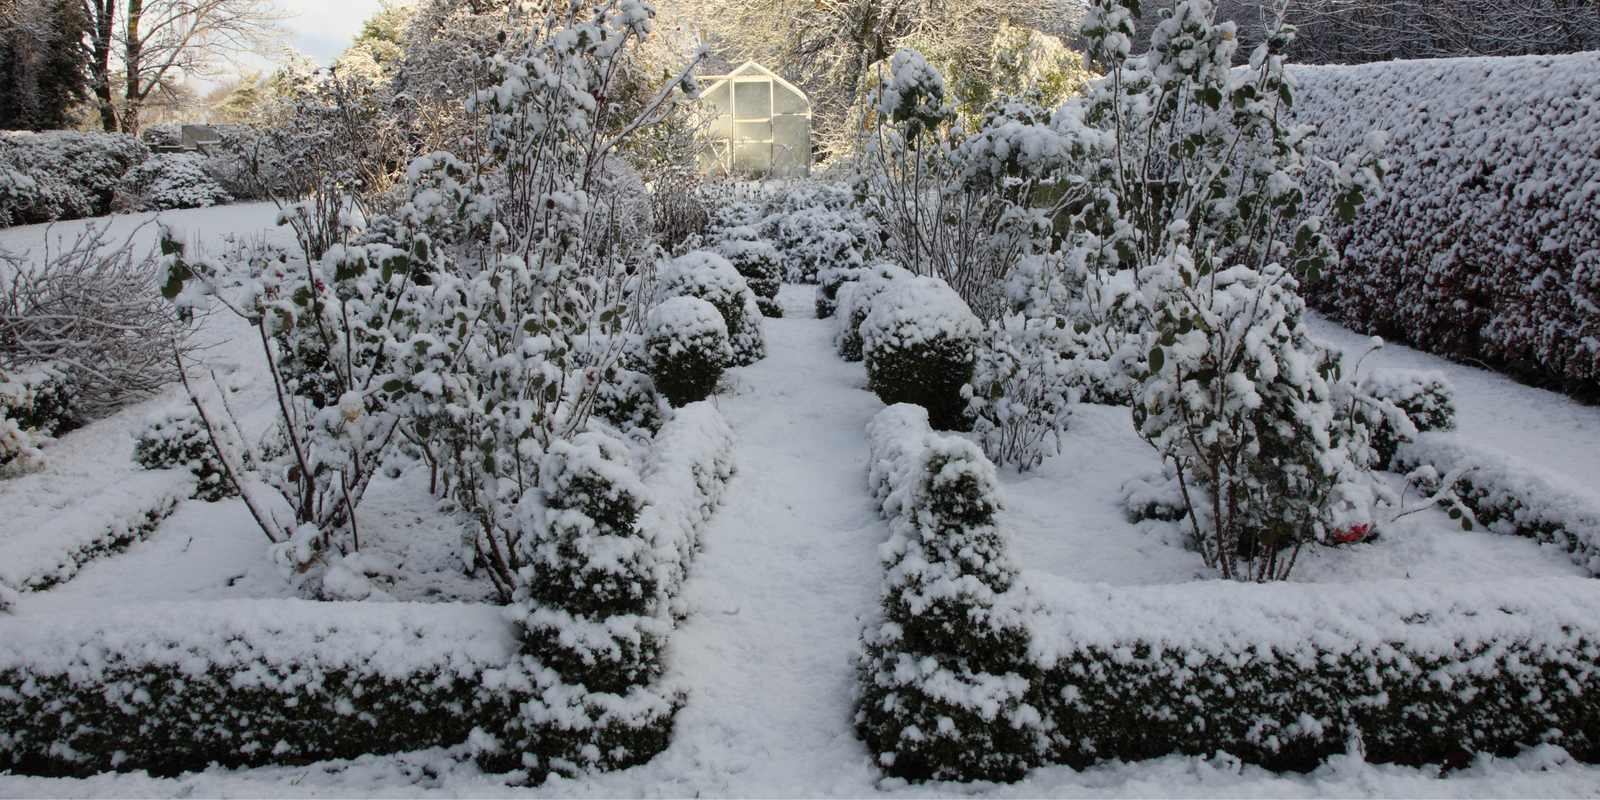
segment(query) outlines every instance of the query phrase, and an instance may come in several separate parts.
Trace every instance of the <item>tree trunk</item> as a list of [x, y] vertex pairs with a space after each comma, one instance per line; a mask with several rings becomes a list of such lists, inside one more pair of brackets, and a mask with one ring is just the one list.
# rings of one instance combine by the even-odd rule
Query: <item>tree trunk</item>
[[85, 0], [85, 13], [91, 21], [90, 67], [92, 87], [104, 132], [117, 132], [119, 125], [115, 106], [112, 96], [110, 64], [111, 45], [115, 19], [116, 0]]
[[140, 125], [140, 109], [144, 98], [141, 90], [140, 71], [142, 64], [142, 43], [140, 39], [139, 28], [143, 10], [143, 0], [128, 0], [126, 30], [125, 64], [126, 76], [125, 100], [121, 127], [124, 133], [138, 134]]

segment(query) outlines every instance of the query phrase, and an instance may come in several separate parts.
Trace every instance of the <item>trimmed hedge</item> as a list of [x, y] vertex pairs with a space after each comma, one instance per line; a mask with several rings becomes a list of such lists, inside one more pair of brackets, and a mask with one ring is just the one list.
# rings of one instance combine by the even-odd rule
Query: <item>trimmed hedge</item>
[[[1487, 359], [1527, 379], [1593, 398], [1600, 392], [1600, 216], [1593, 212], [1600, 204], [1600, 52], [1569, 55], [1396, 61], [1356, 66], [1298, 66], [1289, 71], [1298, 81], [1290, 121], [1318, 125], [1325, 155], [1338, 159], [1355, 149], [1372, 129], [1387, 131], [1389, 168], [1382, 196], [1347, 224], [1330, 215], [1328, 230], [1344, 258], [1306, 288], [1307, 299], [1354, 330], [1396, 338], [1456, 360]], [[1329, 198], [1311, 196], [1313, 206]]]
[[[387, 753], [468, 742], [484, 767], [525, 771], [526, 780], [641, 763], [665, 747], [679, 698], [671, 688], [650, 685], [661, 670], [659, 645], [673, 627], [669, 607], [731, 469], [732, 432], [714, 407], [700, 402], [677, 410], [662, 426], [645, 457], [642, 481], [634, 475], [619, 441], [588, 434], [553, 455], [549, 508], [551, 578], [607, 573], [608, 557], [572, 535], [599, 519], [638, 556], [630, 581], [589, 581], [619, 590], [601, 598], [569, 583], [552, 585], [508, 623], [506, 609], [490, 605], [359, 603], [263, 600], [160, 604], [86, 615], [0, 617], [0, 770], [49, 775], [82, 775], [113, 769], [173, 774], [215, 763], [232, 767]], [[648, 633], [656, 644], [609, 661], [636, 669], [605, 669], [607, 643], [627, 648], [629, 630]], [[553, 626], [576, 636], [556, 641], [537, 635]]]
[[1574, 562], [1600, 577], [1600, 501], [1584, 488], [1537, 465], [1490, 448], [1467, 444], [1457, 437], [1423, 433], [1414, 443], [1400, 445], [1396, 459], [1397, 469], [1408, 471], [1431, 466], [1439, 478], [1462, 466], [1474, 467], [1460, 478], [1454, 488], [1463, 505], [1492, 532], [1523, 536], [1567, 550]]
[[0, 542], [0, 612], [13, 603], [20, 593], [43, 590], [72, 578], [85, 563], [126, 549], [131, 543], [144, 539], [186, 499], [194, 494], [197, 484], [194, 475], [187, 468], [133, 472], [87, 500], [71, 506], [38, 525]]
[[497, 607], [452, 604], [370, 604], [275, 600], [253, 600], [122, 608], [94, 614], [0, 618], [0, 770], [49, 775], [85, 775], [100, 771], [145, 769], [164, 776], [215, 764], [231, 767], [411, 750], [464, 742], [475, 726], [499, 730], [514, 708], [510, 695], [485, 689], [485, 674], [509, 666], [517, 645]]
[[1355, 739], [1370, 762], [1439, 763], [1466, 751], [1510, 755], [1541, 741], [1558, 744], [1583, 761], [1600, 758], [1600, 617], [1600, 584], [1570, 578], [1508, 581], [1481, 587], [1394, 581], [1355, 585], [1250, 585], [1216, 581], [1181, 586], [1105, 588], [1059, 582], [1037, 588], [1043, 611], [1029, 622], [1041, 679], [1029, 696], [1053, 723], [1049, 760], [1081, 768], [1103, 759], [1133, 760], [1170, 754], [1207, 755], [1220, 750], [1271, 769], [1310, 770], [1327, 756], [1346, 752]]
[[[993, 469], [970, 441], [931, 434], [920, 408], [897, 404], [872, 421], [869, 484], [891, 522], [891, 540], [881, 549], [886, 569], [883, 609], [863, 633], [857, 730], [888, 774], [911, 779], [1016, 779], [1029, 767], [1059, 762], [1080, 769], [1104, 760], [1226, 753], [1273, 770], [1310, 770], [1328, 756], [1359, 750], [1368, 761], [1435, 765], [1472, 753], [1511, 755], [1539, 743], [1557, 744], [1582, 761], [1600, 760], [1600, 583], [1576, 578], [1517, 579], [1472, 586], [1406, 580], [1340, 585], [1208, 581], [1166, 586], [1106, 587], [1040, 576], [1023, 585], [994, 521]], [[1436, 434], [1401, 447], [1401, 457], [1430, 445]], [[1554, 541], [1588, 541], [1566, 530]]]

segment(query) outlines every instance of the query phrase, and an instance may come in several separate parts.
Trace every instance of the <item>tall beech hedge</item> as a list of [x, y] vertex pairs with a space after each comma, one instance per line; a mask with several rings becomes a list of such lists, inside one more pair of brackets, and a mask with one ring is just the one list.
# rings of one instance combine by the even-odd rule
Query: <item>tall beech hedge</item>
[[1354, 66], [1310, 66], [1290, 68], [1297, 81], [1290, 121], [1318, 126], [1324, 154], [1348, 153], [1374, 128], [1387, 132], [1389, 167], [1382, 196], [1347, 223], [1330, 214], [1329, 230], [1344, 257], [1305, 291], [1309, 300], [1357, 331], [1402, 339], [1420, 348], [1458, 360], [1486, 359], [1530, 380], [1600, 399], [1600, 166], [1600, 52], [1567, 55], [1398, 61]]

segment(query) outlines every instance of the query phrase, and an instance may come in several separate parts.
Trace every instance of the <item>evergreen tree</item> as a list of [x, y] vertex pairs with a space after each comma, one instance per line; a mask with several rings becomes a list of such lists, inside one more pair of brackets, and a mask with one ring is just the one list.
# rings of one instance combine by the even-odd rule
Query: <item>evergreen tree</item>
[[87, 19], [78, 0], [3, 0], [0, 4], [0, 129], [37, 130], [68, 128], [73, 124], [73, 108], [87, 97], [86, 56], [80, 42], [87, 31]]

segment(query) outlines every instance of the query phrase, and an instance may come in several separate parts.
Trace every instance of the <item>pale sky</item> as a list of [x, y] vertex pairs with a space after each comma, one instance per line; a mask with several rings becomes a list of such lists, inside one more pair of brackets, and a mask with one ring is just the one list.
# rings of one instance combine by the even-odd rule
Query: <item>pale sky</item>
[[297, 16], [287, 21], [287, 25], [299, 35], [287, 43], [313, 59], [325, 67], [346, 48], [363, 23], [380, 8], [380, 0], [276, 0], [278, 6]]

